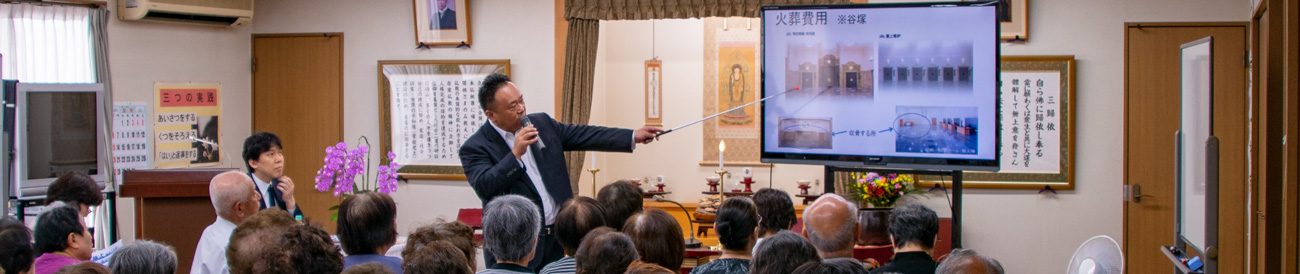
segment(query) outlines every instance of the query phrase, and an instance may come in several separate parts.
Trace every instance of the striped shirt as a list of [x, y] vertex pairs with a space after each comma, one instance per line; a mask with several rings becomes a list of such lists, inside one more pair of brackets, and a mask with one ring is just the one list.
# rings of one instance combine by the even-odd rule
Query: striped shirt
[[574, 257], [567, 256], [559, 260], [553, 262], [545, 266], [539, 273], [542, 274], [571, 274], [576, 272], [576, 263]]

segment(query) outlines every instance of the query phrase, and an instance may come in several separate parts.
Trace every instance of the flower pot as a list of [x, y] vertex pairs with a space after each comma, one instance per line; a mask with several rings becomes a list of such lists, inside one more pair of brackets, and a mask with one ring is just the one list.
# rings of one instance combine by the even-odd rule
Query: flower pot
[[856, 244], [862, 246], [888, 246], [892, 244], [888, 230], [889, 226], [889, 219], [892, 208], [863, 208], [858, 211], [858, 222], [860, 226], [859, 236]]

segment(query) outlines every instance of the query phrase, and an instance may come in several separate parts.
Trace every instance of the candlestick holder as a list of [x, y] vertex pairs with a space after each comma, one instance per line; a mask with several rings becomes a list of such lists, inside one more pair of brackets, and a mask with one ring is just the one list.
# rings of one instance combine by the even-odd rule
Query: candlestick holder
[[592, 186], [592, 197], [594, 197], [598, 194], [596, 174], [601, 171], [600, 169], [596, 168], [591, 168], [586, 170], [591, 173], [593, 181]]
[[720, 196], [719, 206], [721, 203], [721, 201], [725, 201], [727, 196], [726, 193], [726, 187], [725, 180], [729, 175], [729, 171], [719, 169], [714, 172], [719, 176], [722, 188], [719, 192]]

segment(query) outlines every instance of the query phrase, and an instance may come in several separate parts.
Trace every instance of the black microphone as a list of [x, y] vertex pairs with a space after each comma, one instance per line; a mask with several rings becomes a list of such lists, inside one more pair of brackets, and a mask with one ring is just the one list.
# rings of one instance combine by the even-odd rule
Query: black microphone
[[687, 217], [690, 223], [690, 227], [692, 231], [687, 231], [686, 234], [690, 235], [690, 239], [685, 239], [684, 242], [686, 248], [699, 248], [703, 245], [700, 241], [695, 238], [694, 233], [695, 227], [691, 212], [685, 209], [683, 205], [675, 201], [670, 200], [666, 199], [661, 195], [653, 195], [653, 200], [657, 202], [665, 202], [674, 204], [679, 206], [683, 210]]
[[[536, 150], [541, 150], [545, 148], [546, 147], [541, 139], [540, 134], [535, 137], [538, 138], [538, 139], [536, 143], [532, 144], [532, 147]], [[520, 118], [520, 119], [522, 127], [526, 127], [534, 125], [531, 122], [530, 118], [526, 115]]]

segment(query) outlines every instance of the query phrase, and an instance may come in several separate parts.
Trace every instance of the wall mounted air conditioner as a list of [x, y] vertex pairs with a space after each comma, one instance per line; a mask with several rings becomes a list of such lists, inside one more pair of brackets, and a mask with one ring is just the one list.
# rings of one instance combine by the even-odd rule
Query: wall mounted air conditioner
[[251, 21], [253, 14], [254, 0], [118, 0], [118, 12], [120, 20], [143, 20], [227, 26], [241, 26]]

